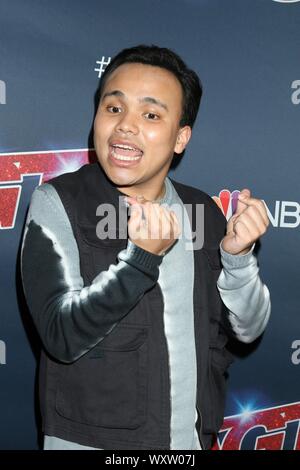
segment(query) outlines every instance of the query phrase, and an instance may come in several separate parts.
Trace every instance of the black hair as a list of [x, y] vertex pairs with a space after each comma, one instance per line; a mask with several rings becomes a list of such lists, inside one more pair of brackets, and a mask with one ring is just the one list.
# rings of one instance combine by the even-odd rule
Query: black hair
[[102, 76], [97, 95], [100, 100], [106, 82], [109, 76], [120, 66], [126, 63], [139, 63], [163, 68], [174, 74], [180, 83], [183, 91], [183, 98], [182, 113], [180, 121], [180, 128], [186, 125], [193, 127], [198, 111], [202, 94], [202, 84], [197, 74], [192, 70], [188, 68], [184, 62], [176, 53], [169, 49], [156, 46], [157, 45], [139, 45], [134, 47], [124, 49], [115, 56], [107, 66]]

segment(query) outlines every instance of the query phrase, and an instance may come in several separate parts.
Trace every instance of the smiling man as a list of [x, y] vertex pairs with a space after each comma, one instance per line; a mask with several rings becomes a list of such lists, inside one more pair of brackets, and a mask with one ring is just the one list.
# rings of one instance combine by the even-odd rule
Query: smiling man
[[[225, 373], [233, 358], [225, 347], [230, 336], [249, 343], [264, 331], [270, 314], [269, 291], [260, 279], [253, 249], [255, 242], [267, 230], [268, 220], [264, 204], [245, 189], [241, 192], [236, 212], [228, 223], [212, 199], [200, 190], [177, 182], [167, 176], [173, 158], [179, 158], [188, 144], [202, 94], [199, 78], [173, 51], [155, 46], [138, 46], [120, 52], [107, 67], [100, 84], [98, 106], [94, 124], [94, 141], [99, 163], [86, 165], [76, 172], [60, 176], [34, 190], [26, 225], [22, 249], [22, 275], [28, 305], [43, 343], [40, 370], [41, 400], [45, 449], [209, 449], [223, 421], [225, 397]], [[97, 236], [96, 223], [111, 209], [125, 212], [126, 227], [112, 223], [104, 236]], [[194, 232], [193, 249], [187, 248]], [[201, 235], [193, 229], [201, 226]]]
[[183, 94], [180, 83], [174, 74], [165, 69], [137, 63], [125, 63], [113, 71], [105, 83], [105, 90], [100, 102], [94, 125], [94, 136], [95, 148], [101, 165], [107, 175], [117, 186], [122, 187], [124, 192], [133, 196], [142, 195], [147, 199], [153, 200], [162, 196], [164, 180], [168, 172], [174, 153], [181, 154], [187, 144], [191, 135], [191, 127], [187, 125], [181, 127], [180, 122], [182, 111]]

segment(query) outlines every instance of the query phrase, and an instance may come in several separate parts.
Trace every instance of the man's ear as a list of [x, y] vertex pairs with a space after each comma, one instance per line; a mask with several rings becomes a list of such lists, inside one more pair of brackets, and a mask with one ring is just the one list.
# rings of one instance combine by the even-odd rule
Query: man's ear
[[180, 128], [178, 132], [178, 133], [174, 150], [175, 153], [180, 154], [183, 152], [189, 141], [190, 140], [192, 131], [190, 126], [185, 126], [181, 128]]

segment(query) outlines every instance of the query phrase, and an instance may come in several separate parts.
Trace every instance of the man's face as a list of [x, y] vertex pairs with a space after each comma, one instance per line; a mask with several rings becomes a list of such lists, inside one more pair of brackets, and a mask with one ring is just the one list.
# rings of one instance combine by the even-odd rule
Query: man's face
[[180, 128], [179, 124], [182, 112], [182, 92], [180, 83], [172, 73], [162, 68], [141, 64], [123, 64], [110, 75], [104, 87], [94, 123], [94, 145], [100, 164], [111, 181], [124, 192], [130, 195], [142, 195], [150, 199], [158, 196], [172, 160], [174, 152], [181, 153], [184, 149], [190, 137], [190, 126]]

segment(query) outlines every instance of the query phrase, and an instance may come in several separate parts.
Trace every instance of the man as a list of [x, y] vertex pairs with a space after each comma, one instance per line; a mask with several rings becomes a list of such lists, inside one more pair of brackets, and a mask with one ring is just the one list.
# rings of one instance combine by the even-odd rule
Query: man
[[[57, 177], [34, 191], [28, 215], [22, 250], [22, 276], [28, 304], [44, 346], [41, 357], [40, 376], [42, 415], [46, 449], [209, 449], [223, 421], [225, 397], [225, 373], [232, 359], [225, 346], [230, 334], [245, 342], [251, 342], [263, 332], [270, 314], [269, 292], [259, 279], [256, 259], [252, 253], [255, 241], [266, 231], [268, 220], [263, 202], [252, 197], [248, 189], [241, 191], [236, 212], [228, 224], [213, 200], [199, 190], [176, 182], [167, 176], [172, 160], [182, 154], [190, 139], [202, 92], [199, 79], [173, 51], [155, 46], [139, 46], [119, 52], [106, 69], [99, 90], [99, 103], [94, 123], [94, 142], [99, 164], [86, 165], [76, 172]], [[105, 216], [114, 207], [120, 220], [125, 215], [125, 226]], [[128, 219], [123, 197], [130, 209]], [[196, 235], [189, 246], [195, 227]]]

